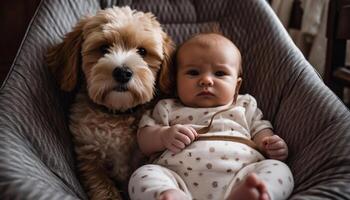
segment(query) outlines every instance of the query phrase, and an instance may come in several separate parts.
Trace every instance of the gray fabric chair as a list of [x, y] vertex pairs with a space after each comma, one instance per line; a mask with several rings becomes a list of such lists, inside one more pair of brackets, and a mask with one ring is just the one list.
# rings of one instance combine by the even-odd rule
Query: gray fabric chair
[[295, 46], [267, 3], [262, 0], [143, 0], [43, 0], [40, 5], [29, 27], [10, 72], [0, 91], [0, 199], [86, 199], [86, 195], [81, 186], [75, 173], [74, 156], [71, 139], [67, 124], [68, 107], [74, 94], [64, 94], [60, 92], [44, 61], [44, 55], [49, 47], [61, 41], [62, 36], [69, 31], [81, 16], [112, 5], [130, 5], [134, 8], [145, 11], [153, 11], [176, 43], [180, 43], [192, 34], [201, 31], [207, 31], [214, 26], [219, 26], [223, 33], [237, 44], [243, 54], [244, 76], [242, 93], [249, 93], [255, 96], [266, 118], [273, 123], [276, 133], [285, 139], [290, 149], [290, 156], [287, 162], [294, 174], [295, 186], [291, 199], [350, 199], [350, 113], [341, 102], [324, 84], [318, 75]]

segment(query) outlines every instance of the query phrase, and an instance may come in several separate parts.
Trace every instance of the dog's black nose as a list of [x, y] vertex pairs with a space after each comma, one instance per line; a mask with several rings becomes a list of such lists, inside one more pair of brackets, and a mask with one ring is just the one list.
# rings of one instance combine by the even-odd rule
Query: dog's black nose
[[126, 83], [132, 78], [133, 74], [132, 70], [130, 68], [126, 67], [116, 67], [113, 71], [113, 76], [116, 81], [120, 83]]

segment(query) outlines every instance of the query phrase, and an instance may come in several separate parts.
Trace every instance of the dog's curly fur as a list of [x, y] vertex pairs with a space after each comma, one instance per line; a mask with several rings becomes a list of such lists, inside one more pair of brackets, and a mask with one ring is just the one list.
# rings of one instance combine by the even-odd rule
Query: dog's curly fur
[[[71, 32], [67, 34], [62, 42], [50, 50], [47, 57], [48, 64], [60, 87], [64, 91], [72, 91], [79, 87], [75, 102], [71, 108], [70, 119], [70, 129], [74, 137], [75, 150], [77, 155], [78, 169], [81, 181], [90, 199], [122, 199], [115, 183], [127, 184], [127, 179], [130, 174], [131, 156], [136, 146], [136, 126], [138, 118], [142, 113], [141, 107], [154, 98], [156, 80], [159, 73], [161, 78], [159, 81], [160, 85], [166, 84], [167, 80], [165, 74], [169, 72], [161, 68], [167, 69], [173, 49], [173, 44], [170, 38], [162, 29], [159, 23], [151, 13], [145, 13], [133, 10], [128, 7], [115, 7], [99, 11], [95, 15], [82, 18]], [[131, 108], [135, 112], [130, 112]]]

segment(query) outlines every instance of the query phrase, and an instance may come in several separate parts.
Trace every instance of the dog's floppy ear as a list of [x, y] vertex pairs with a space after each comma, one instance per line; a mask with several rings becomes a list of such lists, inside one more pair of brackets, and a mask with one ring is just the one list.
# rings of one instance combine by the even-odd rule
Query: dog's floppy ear
[[62, 43], [59, 44], [50, 49], [49, 50], [46, 58], [49, 67], [59, 85], [62, 90], [67, 92], [72, 91], [75, 87], [77, 83], [79, 68], [81, 64], [81, 47], [83, 40], [83, 28], [87, 21], [87, 17], [78, 22], [71, 32], [67, 33], [64, 38]]
[[175, 46], [171, 38], [165, 33], [163, 33], [163, 47], [164, 57], [161, 68], [159, 76], [159, 86], [161, 91], [167, 94], [169, 94], [173, 92], [174, 91], [169, 91], [174, 88], [173, 87], [174, 81], [172, 77], [175, 75], [171, 74], [172, 63], [172, 58], [175, 48]]

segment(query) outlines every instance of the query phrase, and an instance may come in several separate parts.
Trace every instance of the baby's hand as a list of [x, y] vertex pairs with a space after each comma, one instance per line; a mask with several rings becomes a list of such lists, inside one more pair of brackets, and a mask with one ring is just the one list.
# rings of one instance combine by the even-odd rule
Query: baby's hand
[[262, 141], [263, 145], [263, 149], [266, 154], [269, 158], [278, 160], [283, 161], [288, 157], [288, 149], [287, 145], [283, 139], [282, 139], [277, 135], [271, 135], [273, 136], [268, 136], [263, 139]]
[[195, 129], [190, 126], [177, 124], [178, 125], [170, 126], [162, 136], [161, 139], [163, 143], [166, 148], [174, 153], [178, 153], [188, 145], [192, 143], [198, 135]]

